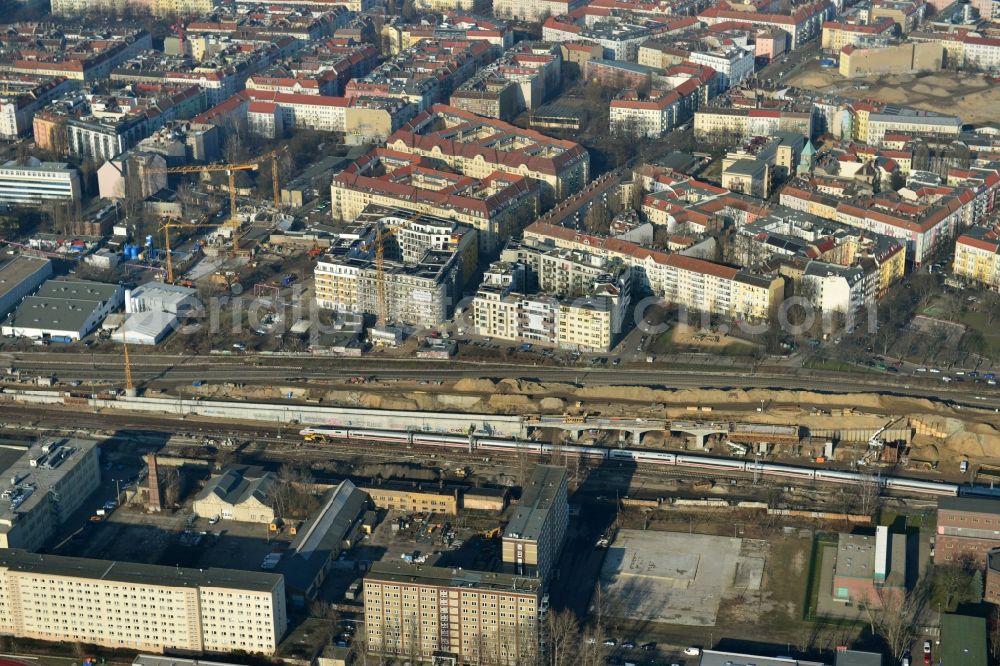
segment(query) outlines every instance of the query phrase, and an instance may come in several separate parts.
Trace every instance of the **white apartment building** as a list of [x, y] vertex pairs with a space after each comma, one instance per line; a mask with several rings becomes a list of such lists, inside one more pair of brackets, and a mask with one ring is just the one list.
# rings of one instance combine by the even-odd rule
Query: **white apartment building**
[[27, 165], [19, 165], [15, 159], [0, 166], [0, 203], [34, 206], [52, 200], [59, 200], [71, 202], [79, 201], [81, 197], [81, 189], [78, 172], [66, 163], [44, 162], [32, 158]]
[[540, 20], [547, 16], [558, 16], [565, 15], [583, 4], [582, 0], [493, 0], [493, 14], [500, 18], [510, 18], [518, 20], [531, 21]]
[[640, 136], [656, 138], [661, 137], [676, 126], [680, 110], [680, 97], [675, 91], [664, 91], [652, 90], [647, 99], [640, 100], [633, 90], [611, 100], [609, 108], [609, 123], [612, 131], [634, 130]]
[[706, 312], [723, 316], [757, 321], [766, 320], [774, 315], [783, 299], [784, 287], [784, 278], [753, 275], [735, 268], [696, 258], [675, 254], [667, 257], [664, 270], [661, 274], [663, 281], [660, 292], [666, 300], [696, 312]]
[[140, 651], [228, 652], [239, 651], [273, 654], [287, 627], [283, 576], [268, 573], [222, 569], [193, 569], [37, 554], [15, 549], [0, 550], [0, 633], [16, 637], [59, 642], [75, 642]]
[[737, 86], [752, 75], [754, 71], [755, 55], [753, 51], [734, 46], [721, 51], [708, 52], [702, 51], [692, 52], [689, 57], [690, 62], [707, 66], [715, 70], [721, 78], [721, 85], [723, 89]]
[[875, 303], [878, 278], [877, 271], [867, 272], [860, 266], [846, 267], [819, 261], [811, 261], [806, 264], [802, 279], [803, 283], [808, 286], [813, 306], [818, 310], [825, 313], [838, 313], [849, 315]]

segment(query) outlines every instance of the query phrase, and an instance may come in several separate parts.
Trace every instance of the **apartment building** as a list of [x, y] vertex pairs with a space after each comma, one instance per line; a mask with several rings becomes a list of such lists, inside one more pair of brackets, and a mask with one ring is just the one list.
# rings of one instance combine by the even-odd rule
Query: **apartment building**
[[391, 136], [386, 147], [398, 152], [415, 154], [442, 161], [461, 174], [473, 178], [486, 178], [496, 171], [524, 176], [538, 182], [543, 188], [543, 208], [551, 200], [561, 200], [583, 188], [589, 181], [589, 153], [576, 142], [550, 138], [537, 132], [518, 128], [498, 120], [482, 118], [466, 111], [443, 105], [437, 105], [420, 114]]
[[50, 101], [70, 90], [77, 83], [65, 77], [32, 77], [8, 76], [4, 82], [8, 89], [0, 98], [0, 138], [14, 140], [26, 134], [31, 130], [34, 115]]
[[758, 321], [768, 320], [777, 313], [784, 296], [784, 278], [757, 275], [732, 267], [689, 256], [675, 254], [666, 257], [661, 292], [664, 298], [671, 302], [695, 312], [703, 312], [745, 320]]
[[727, 48], [714, 51], [693, 51], [688, 58], [690, 62], [710, 67], [716, 72], [720, 79], [720, 85], [723, 90], [739, 85], [753, 74], [755, 65], [755, 56], [754, 51], [737, 46]]
[[217, 4], [217, 0], [51, 0], [51, 10], [54, 15], [69, 17], [84, 15], [99, 11], [120, 13], [127, 10], [144, 9], [149, 11], [155, 16], [165, 17], [180, 16], [198, 16], [211, 13]]
[[502, 560], [517, 575], [531, 575], [546, 581], [556, 564], [564, 542], [568, 518], [567, 485], [567, 471], [563, 466], [537, 465], [522, 490], [522, 495], [503, 534], [502, 541]]
[[29, 553], [18, 549], [0, 550], [0, 633], [20, 638], [92, 645], [138, 651], [235, 652], [273, 654], [287, 627], [284, 581], [280, 575], [223, 569], [193, 569]]
[[877, 22], [882, 19], [887, 18], [893, 21], [903, 33], [908, 33], [917, 28], [922, 21], [928, 6], [925, 0], [873, 0], [869, 14], [870, 21]]
[[603, 48], [603, 57], [610, 60], [636, 62], [640, 45], [666, 30], [664, 24], [652, 22], [645, 24], [637, 24], [605, 17], [604, 21], [581, 25], [571, 21], [566, 17], [548, 17], [543, 25], [542, 37], [545, 41], [554, 43], [567, 42], [584, 42], [598, 45]]
[[927, 111], [894, 105], [886, 105], [883, 109], [868, 114], [866, 135], [858, 138], [872, 146], [881, 147], [885, 135], [901, 133], [919, 137], [941, 138], [958, 137], [962, 130], [962, 119], [955, 116], [950, 116]]
[[566, 15], [584, 4], [583, 0], [494, 0], [493, 9], [494, 15], [501, 18], [507, 18], [526, 21], [534, 21], [541, 20], [547, 17]]
[[997, 194], [1000, 189], [1000, 175], [996, 170], [985, 169], [974, 179], [957, 181], [952, 185], [926, 186], [914, 187], [913, 195], [905, 200], [896, 193], [888, 192], [858, 197], [847, 194], [841, 198], [803, 187], [801, 183], [790, 184], [782, 190], [780, 200], [783, 205], [802, 210], [857, 228], [898, 239], [905, 245], [907, 260], [918, 267], [927, 261], [942, 243], [956, 235], [959, 230], [980, 223], [994, 208]]
[[828, 21], [823, 24], [823, 28], [821, 45], [824, 50], [834, 53], [838, 53], [847, 46], [859, 47], [866, 47], [884, 45], [897, 31], [895, 23], [891, 18], [887, 17], [869, 24]]
[[813, 133], [813, 115], [811, 110], [801, 110], [751, 109], [719, 106], [699, 109], [694, 116], [694, 134], [700, 140], [722, 140], [727, 142], [744, 141], [755, 136], [773, 136], [779, 133], [796, 133], [811, 139]]
[[11, 73], [48, 77], [63, 77], [70, 80], [88, 82], [107, 78], [115, 68], [145, 50], [152, 49], [152, 37], [147, 31], [109, 28], [102, 26], [103, 32], [90, 32], [82, 30], [72, 38], [62, 38], [50, 41], [48, 45], [43, 45], [37, 41], [22, 45], [24, 49], [23, 54], [20, 46], [11, 49], [8, 60], [0, 65], [0, 70]]
[[642, 137], [660, 137], [674, 128], [681, 113], [681, 96], [674, 90], [651, 90], [645, 98], [641, 98], [637, 91], [633, 89], [624, 91], [611, 100], [609, 108], [609, 121], [612, 131]]
[[728, 22], [733, 22], [763, 28], [778, 28], [789, 34], [789, 49], [792, 50], [803, 45], [820, 34], [824, 22], [833, 18], [836, 11], [835, 4], [826, 0], [816, 0], [798, 7], [790, 14], [777, 14], [754, 11], [742, 11], [724, 6], [715, 5], [701, 11], [697, 15], [698, 19], [710, 26]]
[[391, 97], [408, 101], [416, 105], [419, 111], [426, 111], [434, 104], [446, 101], [452, 92], [479, 70], [496, 58], [497, 54], [492, 45], [485, 41], [471, 41], [444, 37], [439, 39], [423, 39], [402, 51], [364, 77], [353, 79], [345, 86], [345, 96], [349, 98], [361, 96]]
[[474, 228], [479, 232], [478, 241], [482, 252], [491, 253], [509, 237], [519, 232], [527, 221], [535, 217], [541, 207], [541, 192], [537, 183], [522, 175], [495, 170], [478, 176], [461, 175], [433, 168], [432, 152], [428, 157], [378, 148], [356, 161], [331, 180], [331, 216], [341, 220], [356, 220], [369, 205], [397, 208], [434, 217], [451, 219]]
[[952, 270], [954, 275], [994, 290], [1000, 290], [1000, 232], [995, 228], [977, 226], [970, 228], [956, 239]]
[[536, 248], [511, 241], [501, 255], [502, 261], [491, 264], [472, 303], [473, 326], [479, 335], [525, 343], [553, 346], [580, 351], [608, 351], [624, 333], [631, 291], [631, 269], [619, 261], [607, 261], [559, 250]]
[[0, 203], [27, 206], [36, 206], [48, 201], [61, 201], [72, 203], [80, 201], [81, 189], [78, 172], [66, 163], [44, 162], [32, 158], [25, 164], [19, 164], [15, 159], [0, 166]]
[[447, 567], [437, 567], [383, 560], [372, 564], [364, 579], [364, 595], [366, 642], [369, 654], [394, 655], [451, 664], [472, 663], [487, 666], [516, 666], [538, 660], [548, 602], [542, 595], [543, 581], [533, 578]]
[[453, 92], [450, 99], [451, 106], [471, 112], [481, 116], [509, 120], [521, 112], [538, 108], [559, 85], [562, 59], [558, 48], [548, 44], [521, 43], [492, 64], [481, 70], [472, 78]]
[[970, 558], [977, 566], [985, 567], [987, 556], [991, 550], [1000, 547], [1000, 501], [992, 499], [985, 499], [958, 497], [943, 497], [938, 500], [937, 528], [935, 540], [934, 563], [940, 565], [958, 564], [963, 558]]
[[74, 513], [100, 484], [101, 476], [99, 461], [100, 451], [96, 441], [71, 438], [51, 438], [32, 444], [3, 474], [8, 478], [17, 480], [3, 492], [0, 504], [0, 548], [36, 551], [42, 548], [57, 532], [62, 523]]
[[[431, 327], [446, 321], [461, 297], [462, 288], [477, 263], [476, 230], [458, 225], [451, 221], [421, 216], [417, 222], [412, 217], [380, 212], [375, 209], [372, 222], [363, 229], [358, 240], [334, 243], [326, 254], [320, 257], [314, 269], [316, 302], [319, 307], [344, 312], [377, 314], [384, 308], [387, 321]], [[376, 256], [380, 226], [384, 256], [381, 291]]]

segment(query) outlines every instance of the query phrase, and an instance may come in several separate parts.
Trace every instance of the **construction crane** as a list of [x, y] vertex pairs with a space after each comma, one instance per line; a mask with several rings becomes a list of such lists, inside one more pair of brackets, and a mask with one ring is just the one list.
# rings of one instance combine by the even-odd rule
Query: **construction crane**
[[225, 172], [228, 177], [228, 186], [230, 202], [230, 219], [228, 224], [232, 228], [233, 238], [233, 254], [239, 253], [238, 230], [240, 226], [237, 208], [237, 190], [235, 180], [236, 171], [257, 171], [262, 163], [271, 159], [274, 203], [276, 207], [280, 206], [280, 185], [278, 173], [279, 159], [286, 149], [282, 147], [247, 162], [235, 164], [215, 164], [193, 165], [174, 167], [154, 167], [146, 169], [148, 173], [182, 174], [189, 173], [208, 173]]
[[[176, 228], [216, 228], [224, 225], [205, 223], [190, 223], [166, 222], [160, 228], [164, 234], [164, 244], [166, 256], [166, 281], [170, 284], [174, 284], [174, 277], [172, 259], [172, 252], [170, 242], [170, 230]], [[234, 248], [236, 242], [235, 233], [234, 235]]]
[[124, 336], [124, 330], [123, 333], [124, 366], [125, 388], [126, 396], [135, 396], [135, 386], [134, 386], [128, 349]]

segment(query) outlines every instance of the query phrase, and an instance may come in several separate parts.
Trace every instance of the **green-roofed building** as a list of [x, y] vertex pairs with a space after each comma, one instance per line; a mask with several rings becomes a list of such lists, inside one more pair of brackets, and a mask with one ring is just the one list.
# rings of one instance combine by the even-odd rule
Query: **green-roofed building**
[[988, 662], [987, 653], [987, 630], [985, 618], [955, 614], [945, 614], [941, 620], [940, 666], [987, 666]]

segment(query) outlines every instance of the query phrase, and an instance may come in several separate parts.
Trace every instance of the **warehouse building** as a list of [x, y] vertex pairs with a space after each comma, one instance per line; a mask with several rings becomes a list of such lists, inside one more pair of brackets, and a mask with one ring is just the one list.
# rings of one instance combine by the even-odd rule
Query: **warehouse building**
[[368, 651], [373, 654], [410, 656], [437, 663], [455, 664], [459, 663], [512, 666], [533, 663], [538, 659], [540, 630], [544, 625], [547, 603], [542, 594], [542, 581], [507, 574], [415, 565], [396, 560], [375, 562], [364, 579], [365, 626]]
[[129, 344], [146, 345], [156, 345], [180, 326], [180, 318], [190, 312], [198, 311], [202, 306], [195, 289], [166, 283], [151, 282], [139, 286], [134, 290], [126, 290], [124, 297], [126, 318], [121, 327], [113, 333], [112, 339]]
[[157, 652], [178, 651], [197, 654], [205, 652], [240, 652], [273, 654], [287, 626], [284, 579], [277, 574], [209, 568], [194, 569], [37, 554], [17, 549], [0, 550], [0, 634], [45, 641], [93, 644], [104, 647]]
[[80, 340], [94, 330], [106, 316], [121, 307], [123, 300], [123, 286], [81, 280], [53, 279], [45, 282], [34, 295], [26, 297], [2, 326], [2, 335], [68, 341]]
[[[94, 440], [54, 438], [31, 445], [28, 450], [19, 456], [15, 453], [2, 474], [9, 482], [0, 496], [0, 548], [14, 548], [35, 551], [43, 547], [66, 519], [76, 511], [100, 484], [99, 448]], [[0, 449], [0, 459], [13, 452]]]
[[364, 515], [370, 509], [370, 500], [367, 494], [346, 479], [326, 494], [322, 508], [299, 529], [287, 553], [277, 566], [277, 571], [284, 576], [288, 596], [294, 604], [301, 606], [314, 599], [341, 552], [353, 546], [360, 533]]
[[567, 471], [563, 466], [537, 465], [522, 492], [521, 498], [503, 535], [502, 544], [502, 557], [504, 564], [512, 568], [514, 573], [519, 576], [532, 575], [544, 580], [554, 568], [562, 547], [568, 522]]
[[35, 290], [52, 275], [52, 264], [50, 260], [22, 254], [5, 255], [0, 264], [0, 316], [5, 316], [26, 296]]
[[362, 488], [371, 498], [375, 506], [380, 509], [395, 510], [407, 512], [423, 512], [453, 515], [457, 514], [458, 500], [458, 493], [456, 489], [447, 490], [434, 485], [423, 485], [415, 483], [383, 481], [373, 485]]
[[211, 478], [204, 488], [196, 496], [193, 505], [193, 512], [199, 516], [227, 520], [268, 524], [274, 521], [275, 515], [271, 492], [274, 481], [274, 475], [257, 466], [235, 465], [227, 468], [220, 474]]

